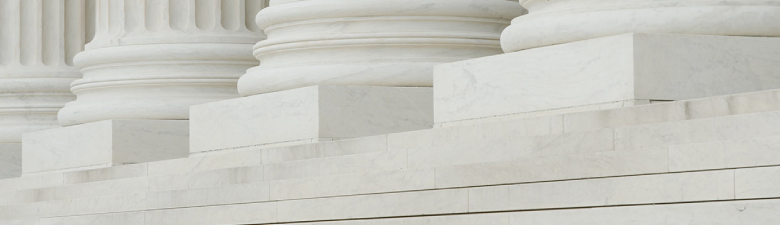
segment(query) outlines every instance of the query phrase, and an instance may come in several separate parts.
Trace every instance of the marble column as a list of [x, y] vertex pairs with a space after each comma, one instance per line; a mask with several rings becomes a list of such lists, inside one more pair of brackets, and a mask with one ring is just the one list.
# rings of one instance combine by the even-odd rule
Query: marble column
[[257, 15], [256, 22], [268, 34], [268, 39], [256, 44], [254, 50], [254, 56], [261, 61], [260, 65], [249, 70], [240, 80], [238, 86], [241, 95], [247, 96], [321, 84], [389, 86], [398, 87], [432, 87], [432, 72], [434, 65], [502, 53], [499, 41], [501, 31], [509, 24], [510, 20], [526, 12], [517, 2], [503, 0], [338, 0], [272, 0], [269, 8], [263, 10]]
[[79, 99], [67, 104], [59, 113], [59, 123], [65, 126], [112, 119], [148, 119], [171, 120], [188, 119], [188, 106], [209, 102], [239, 97], [236, 87], [237, 80], [249, 68], [257, 64], [251, 53], [253, 44], [264, 38], [263, 32], [254, 22], [254, 15], [264, 6], [264, 1], [258, 0], [98, 0], [96, 6], [96, 33], [93, 41], [86, 45], [86, 50], [75, 57], [74, 63], [81, 68], [84, 77], [72, 83], [72, 91]]
[[72, 58], [83, 49], [85, 41], [85, 0], [1, 0], [0, 5], [0, 168], [0, 177], [6, 177], [9, 166], [16, 167], [17, 173], [20, 160], [21, 142], [22, 134], [57, 127], [57, 111], [75, 98], [70, 91], [70, 83], [82, 75], [73, 64]]
[[501, 39], [504, 52], [513, 52], [525, 49], [571, 42], [632, 32], [734, 36], [780, 36], [780, 0], [696, 0], [670, 0], [666, 1], [646, 0], [521, 0], [522, 5], [529, 10], [529, 14], [514, 19], [511, 26], [504, 31]]

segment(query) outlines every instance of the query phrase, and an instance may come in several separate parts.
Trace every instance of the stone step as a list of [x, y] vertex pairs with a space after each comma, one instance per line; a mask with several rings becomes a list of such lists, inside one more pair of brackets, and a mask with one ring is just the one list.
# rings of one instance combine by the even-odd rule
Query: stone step
[[138, 193], [134, 194], [129, 194], [99, 197], [59, 200], [29, 203], [6, 206], [0, 206], [0, 221], [32, 219], [36, 218], [59, 217], [96, 214], [137, 211], [143, 211], [146, 207], [146, 193]]
[[[245, 211], [249, 208], [276, 209], [272, 216], [244, 222], [261, 223], [355, 219], [462, 213], [570, 208], [710, 201], [774, 198], [780, 198], [780, 166], [694, 172], [655, 174], [648, 175], [611, 177], [592, 179], [579, 179], [564, 181], [449, 189], [413, 191], [380, 194], [318, 197], [305, 199], [268, 199], [268, 183], [253, 185], [236, 186], [207, 190], [191, 190], [165, 195], [151, 193], [147, 195], [131, 194], [93, 198], [51, 201], [0, 207], [0, 220], [13, 220], [33, 218], [72, 216], [121, 212], [144, 211], [152, 214], [153, 223], [165, 224], [169, 221], [187, 220], [200, 217], [192, 214], [212, 212], [218, 214], [222, 211], [232, 210]], [[257, 191], [255, 202], [244, 196]], [[208, 220], [217, 221], [219, 217], [209, 217]], [[213, 205], [197, 207], [197, 203]], [[166, 207], [179, 207], [174, 209], [161, 209]], [[238, 200], [246, 204], [236, 204]], [[224, 218], [229, 221], [235, 218]]]
[[780, 165], [780, 136], [771, 136], [769, 137], [751, 138], [745, 139], [681, 145], [677, 145], [669, 147], [670, 167], [670, 172], [718, 169], [752, 167]]
[[715, 141], [732, 140], [780, 135], [780, 116], [780, 111], [746, 114], [722, 117], [694, 120], [679, 122], [672, 122], [615, 128], [615, 146], [616, 150], [626, 150], [639, 149], [649, 147], [665, 147], [682, 144], [711, 142]]
[[628, 126], [590, 131], [563, 133], [529, 137], [513, 136], [512, 133], [504, 132], [505, 136], [481, 136], [474, 134], [471, 139], [467, 136], [452, 135], [458, 138], [453, 138], [442, 135], [436, 138], [432, 137], [425, 138], [420, 132], [414, 133], [390, 135], [391, 143], [406, 143], [391, 145], [391, 149], [408, 149], [409, 157], [409, 168], [427, 168], [447, 165], [479, 163], [497, 161], [515, 160], [523, 158], [541, 156], [559, 156], [610, 151], [640, 150], [647, 148], [664, 148], [676, 145], [745, 139], [780, 135], [780, 115], [780, 111], [766, 112], [667, 122], [662, 123]]
[[401, 150], [379, 152], [349, 155], [338, 157], [331, 157], [263, 164], [256, 166], [209, 170], [206, 171], [149, 177], [149, 191], [168, 191], [211, 187], [258, 182], [308, 177], [325, 176], [344, 174], [356, 174], [365, 172], [398, 170], [406, 167], [406, 151]]
[[162, 175], [180, 174], [237, 167], [248, 167], [281, 162], [322, 158], [343, 156], [376, 152], [387, 151], [387, 135], [374, 136], [302, 145], [266, 148], [261, 148], [249, 150], [233, 151], [224, 151], [207, 154], [199, 154], [191, 156], [187, 158], [149, 163], [149, 176]]
[[768, 200], [732, 201], [677, 204], [648, 205], [617, 207], [585, 208], [557, 210], [531, 211], [500, 213], [477, 213], [461, 215], [450, 215], [371, 219], [365, 219], [338, 221], [295, 223], [297, 225], [394, 225], [398, 224], [415, 225], [524, 225], [532, 224], [539, 225], [582, 224], [617, 225], [633, 224], [640, 225], [677, 224], [776, 224], [780, 223], [780, 214], [776, 213], [780, 205], [780, 199], [772, 199]]
[[473, 126], [481, 124], [497, 124], [516, 121], [531, 120], [548, 117], [562, 117], [563, 121], [560, 122], [565, 132], [575, 132], [627, 126], [686, 120], [710, 118], [731, 115], [736, 115], [780, 110], [780, 89], [771, 90], [685, 100], [667, 102], [663, 101], [657, 101], [649, 104], [611, 109], [568, 113], [554, 113], [549, 116], [531, 116], [523, 114], [499, 116], [454, 122], [441, 123], [440, 127], [465, 126]]
[[[332, 179], [341, 179], [347, 183], [362, 182], [369, 179], [403, 179], [408, 182], [418, 179], [416, 183], [424, 190], [431, 181], [436, 183], [438, 188], [473, 186], [533, 182], [549, 180], [576, 179], [592, 176], [613, 176], [654, 173], [676, 171], [671, 167], [658, 169], [638, 168], [643, 162], [660, 158], [656, 157], [640, 156], [634, 159], [610, 158], [621, 154], [601, 150], [599, 155], [575, 154], [570, 157], [547, 157], [533, 156], [531, 160], [516, 162], [503, 162], [457, 166], [442, 166], [436, 169], [436, 180], [425, 177], [416, 177], [417, 174], [394, 170], [405, 168], [398, 159], [403, 158], [403, 153], [399, 151], [400, 156], [393, 156], [396, 160], [383, 165], [401, 165], [365, 171], [365, 166], [376, 166], [375, 163], [382, 161], [381, 157], [370, 161], [361, 160], [372, 154], [358, 154], [353, 158], [334, 157], [276, 163], [256, 167], [234, 168], [171, 176], [151, 176], [149, 190], [155, 192], [195, 189], [256, 182], [275, 181], [270, 184], [276, 191], [269, 197], [250, 198], [247, 202], [269, 198], [273, 199], [300, 198], [415, 190], [402, 185], [398, 187], [390, 185], [385, 189], [379, 188], [350, 189], [336, 183], [332, 183]], [[0, 201], [5, 200], [7, 204], [52, 200], [68, 198], [73, 199], [125, 193], [122, 189], [105, 189], [116, 183], [98, 183], [91, 186], [83, 186], [82, 194], [52, 194], [56, 193], [76, 193], [67, 191], [69, 187], [55, 188], [8, 193], [0, 196]], [[771, 150], [772, 142], [779, 142], [777, 137], [762, 138], [702, 144], [705, 149], [728, 144], [751, 144], [764, 143], [765, 150], [761, 151], [735, 154], [751, 159], [761, 159], [767, 162], [761, 165], [778, 165], [772, 160], [777, 153]], [[718, 156], [695, 150], [688, 150], [699, 154], [687, 153], [674, 145], [670, 150], [666, 163], [696, 160], [705, 156]], [[598, 162], [598, 165], [620, 166], [626, 162], [631, 162], [630, 166], [638, 167], [637, 171], [615, 169], [603, 170], [597, 166], [587, 166], [598, 171], [589, 173], [602, 175], [589, 175], [587, 168], [557, 168], [568, 165], [589, 165], [588, 162]], [[527, 165], [535, 165], [541, 168], [554, 168], [560, 172], [573, 171], [572, 174], [536, 173]], [[531, 171], [530, 174], [545, 174], [542, 178], [525, 177], [512, 171]], [[206, 199], [180, 204], [208, 205], [210, 201]], [[562, 135], [597, 134], [607, 131], [573, 133]], [[189, 193], [178, 193], [166, 193], [171, 196], [194, 195]], [[76, 180], [89, 180], [87, 176], [74, 176]], [[341, 177], [335, 176], [340, 174], [356, 174]], [[744, 166], [756, 166], [747, 161]], [[313, 177], [313, 179], [296, 179], [302, 177]], [[384, 174], [396, 174], [396, 178]], [[726, 165], [717, 168], [732, 168]], [[328, 165], [336, 165], [324, 170]], [[103, 174], [89, 171], [85, 173]], [[682, 145], [695, 147], [699, 145]], [[614, 159], [608, 162], [603, 159]], [[546, 138], [543, 136], [531, 138]], [[657, 154], [663, 158], [663, 153]], [[410, 161], [415, 157], [410, 155]], [[116, 167], [126, 169], [131, 167]], [[700, 169], [713, 169], [705, 167]], [[584, 145], [573, 145], [579, 147]], [[479, 178], [467, 180], [474, 177]]]
[[[493, 147], [484, 147], [488, 149], [498, 149], [502, 151], [474, 151], [467, 145], [459, 145], [459, 149], [446, 151], [448, 146], [432, 149], [441, 151], [436, 154], [430, 154], [429, 160], [435, 155], [445, 159], [434, 159], [442, 163], [431, 163], [420, 168], [438, 167], [435, 181], [439, 188], [452, 186], [456, 187], [531, 182], [540, 181], [522, 177], [512, 171], [536, 171], [524, 165], [539, 165], [542, 169], [568, 165], [577, 160], [584, 161], [578, 165], [586, 165], [590, 162], [603, 162], [599, 165], [621, 166], [622, 161], [635, 162], [630, 166], [642, 166], [641, 162], [656, 158], [643, 156], [633, 159], [619, 159], [606, 164], [603, 160], [618, 154], [609, 154], [611, 143], [611, 129], [598, 131], [520, 138]], [[341, 190], [343, 194], [351, 194], [351, 189], [329, 183], [330, 175], [357, 174], [343, 178], [354, 182], [371, 178], [376, 179], [371, 171], [379, 172], [386, 171], [391, 174], [396, 170], [404, 168], [403, 152], [397, 152], [397, 156], [384, 156], [392, 161], [384, 162], [382, 157], [375, 158], [370, 154], [360, 154], [347, 157], [332, 157], [274, 163], [259, 166], [211, 170], [202, 172], [167, 176], [151, 176], [149, 189], [154, 192], [193, 189], [266, 181], [275, 181], [272, 186], [284, 186], [292, 190], [299, 190], [297, 194], [293, 192], [292, 196], [327, 196], [328, 190], [334, 191]], [[448, 157], [459, 157], [467, 160], [486, 161], [513, 160], [533, 157], [533, 162], [501, 162], [483, 165], [446, 166], [450, 164], [459, 164], [459, 160], [448, 160]], [[542, 179], [575, 179], [589, 171], [587, 168], [577, 168], [572, 175], [548, 173], [538, 173], [547, 175]], [[534, 145], [534, 143], [555, 143], [552, 148], [532, 148], [540, 154], [531, 154], [519, 150], [511, 151], [514, 143], [530, 146], [544, 146], [546, 145]], [[314, 183], [333, 188], [317, 192], [309, 193], [301, 190], [307, 189], [305, 185]], [[600, 156], [584, 154], [588, 145], [578, 140], [604, 147], [593, 152], [605, 153]], [[603, 173], [607, 176], [617, 176], [627, 174], [614, 168], [610, 171], [596, 171], [597, 175]], [[628, 175], [649, 173], [668, 172], [667, 168], [627, 173]], [[680, 155], [666, 160], [683, 160], [700, 158], [695, 156]], [[414, 165], [418, 156], [411, 153], [408, 158], [410, 164]], [[568, 158], [543, 157], [556, 154], [564, 156], [575, 155]], [[305, 177], [322, 177], [321, 179], [297, 180]], [[577, 140], [566, 146], [567, 139], [572, 137]], [[766, 157], [759, 155], [759, 159], [770, 160], [777, 157]], [[396, 189], [391, 186], [387, 191], [408, 190], [403, 188]], [[18, 202], [28, 197], [13, 197]], [[694, 123], [696, 120], [677, 123]], [[367, 193], [374, 193], [378, 191], [361, 191]], [[465, 180], [473, 177], [480, 178], [473, 180]], [[566, 169], [559, 169], [555, 171], [570, 171]], [[586, 159], [593, 156], [600, 159]], [[276, 193], [281, 196], [288, 195], [284, 193]], [[377, 143], [378, 138], [369, 143]], [[470, 176], [460, 176], [463, 174], [473, 174]], [[752, 154], [739, 154], [747, 157]], [[280, 182], [280, 181], [293, 179], [288, 182]], [[537, 162], [546, 162], [542, 166]], [[477, 176], [473, 173], [484, 173]], [[475, 156], [467, 156], [471, 152]], [[366, 168], [377, 166], [373, 169], [366, 169]], [[603, 169], [596, 166], [590, 168]], [[483, 143], [478, 143], [473, 146], [478, 146]], [[768, 154], [774, 151], [764, 151]], [[244, 151], [240, 156], [246, 156]], [[380, 176], [383, 179], [391, 179]], [[710, 156], [714, 154], [704, 154]]]
[[80, 184], [66, 185], [34, 189], [30, 189], [0, 193], [0, 206], [37, 202], [71, 199], [88, 198], [137, 193], [144, 193], [148, 191], [147, 177], [139, 177], [133, 178], [95, 182]]
[[[497, 186], [361, 195], [237, 204], [150, 210], [145, 211], [146, 224], [180, 224], [184, 222], [200, 224], [256, 224], [362, 219], [492, 212], [577, 208], [586, 207], [621, 207], [629, 205], [671, 204], [766, 198], [780, 198], [780, 192], [776, 188], [765, 185], [756, 185], [747, 181], [757, 178], [777, 177], [780, 168], [774, 167], [761, 168], [736, 169], [709, 171], [621, 177]], [[211, 221], [204, 223], [197, 221]]]
[[[388, 149], [399, 149], [420, 148], [447, 144], [459, 140], [479, 139], [488, 141], [502, 138], [509, 139], [518, 137], [539, 136], [557, 134], [564, 132], [597, 131], [603, 128], [632, 126], [664, 122], [708, 118], [776, 110], [780, 104], [780, 90], [767, 91], [716, 97], [599, 111], [566, 114], [533, 118], [523, 118], [506, 121], [492, 122], [378, 136], [296, 146], [254, 150], [222, 154], [195, 156], [189, 158], [148, 163], [148, 171], [148, 175], [158, 175], [257, 165], [267, 162], [279, 162], [287, 160], [309, 159], [319, 157], [335, 157], [340, 155], [382, 151]], [[147, 174], [145, 164], [140, 164], [65, 173], [65, 183], [86, 182], [142, 176]], [[16, 179], [0, 181], [9, 185], [0, 185], [0, 191], [4, 188], [13, 188]], [[642, 132], [626, 128], [619, 132]]]
[[54, 173], [52, 174], [46, 174], [31, 176], [0, 180], [0, 192], [15, 191], [20, 190], [40, 188], [47, 187], [57, 186], [63, 184], [63, 173]]
[[[632, 131], [629, 127], [672, 121], [677, 122], [757, 112], [771, 111], [780, 108], [780, 90], [760, 92], [658, 104], [618, 109], [531, 118], [524, 118], [516, 120], [418, 131], [305, 145], [221, 154], [198, 156], [184, 159], [150, 163], [150, 175], [172, 174], [235, 167], [242, 167], [279, 162], [375, 152], [398, 149], [409, 149], [409, 168], [423, 168], [449, 164], [486, 162], [526, 157], [530, 155], [564, 155], [574, 153], [594, 152], [611, 150], [607, 139], [615, 138], [618, 134], [610, 135], [611, 130], [599, 128], [622, 127], [621, 134]], [[733, 119], [722, 123], [727, 127]], [[677, 125], [683, 127], [688, 127], [697, 125]], [[482, 149], [501, 149], [491, 151]], [[582, 146], [594, 146], [589, 149]], [[763, 102], [768, 104], [757, 104]]]

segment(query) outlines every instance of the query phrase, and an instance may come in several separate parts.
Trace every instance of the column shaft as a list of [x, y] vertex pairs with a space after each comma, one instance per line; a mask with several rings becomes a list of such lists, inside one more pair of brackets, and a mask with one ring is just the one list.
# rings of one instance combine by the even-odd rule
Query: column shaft
[[263, 6], [263, 1], [250, 0], [97, 0], [95, 39], [86, 45], [86, 51], [77, 55], [74, 61], [80, 67], [85, 77], [72, 83], [72, 90], [79, 98], [75, 101], [67, 104], [59, 114], [59, 123], [65, 126], [110, 119], [188, 119], [188, 106], [237, 97], [236, 84], [238, 77], [258, 62], [251, 56], [251, 46], [264, 37], [261, 30], [253, 22], [253, 17]]
[[83, 49], [85, 41], [85, 0], [1, 0], [0, 5], [0, 143], [19, 143], [23, 133], [58, 127], [56, 119], [57, 111], [67, 102], [75, 99], [69, 90], [71, 82], [80, 77], [81, 73], [73, 65], [73, 57]]
[[500, 32], [509, 24], [509, 20], [525, 12], [517, 2], [502, 0], [366, 0], [359, 1], [343, 0], [309, 0], [305, 1], [279, 0], [271, 2], [271, 7], [263, 10], [257, 15], [257, 23], [268, 34], [268, 39], [260, 42], [255, 46], [254, 56], [261, 61], [261, 65], [251, 69], [239, 80], [239, 93], [246, 96], [322, 84], [393, 86], [432, 86], [433, 65], [502, 53], [499, 43]]

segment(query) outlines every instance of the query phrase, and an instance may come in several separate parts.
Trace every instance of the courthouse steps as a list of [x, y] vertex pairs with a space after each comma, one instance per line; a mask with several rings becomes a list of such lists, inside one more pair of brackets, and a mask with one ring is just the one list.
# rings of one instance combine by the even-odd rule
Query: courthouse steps
[[18, 178], [0, 181], [0, 224], [145, 224], [252, 224], [306, 222], [314, 224], [554, 224], [587, 223], [610, 224], [640, 223], [655, 224], [667, 221], [689, 221], [694, 224], [736, 221], [758, 225], [780, 221], [776, 212], [780, 209], [780, 125], [780, 91], [761, 92], [599, 111], [500, 121], [306, 145], [198, 155], [190, 158]]

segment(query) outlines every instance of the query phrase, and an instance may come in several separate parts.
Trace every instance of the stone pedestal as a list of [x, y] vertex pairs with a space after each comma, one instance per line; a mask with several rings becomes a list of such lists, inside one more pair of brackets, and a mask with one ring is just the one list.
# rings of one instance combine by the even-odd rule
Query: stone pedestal
[[540, 48], [441, 65], [436, 68], [434, 89], [435, 121], [440, 123], [514, 114], [536, 115], [552, 110], [566, 110], [571, 111], [629, 106], [659, 100], [679, 100], [740, 93], [780, 88], [780, 38], [653, 34], [626, 34]]
[[34, 1], [30, 0], [1, 0], [0, 5], [0, 178], [19, 174], [21, 159], [20, 154], [22, 133], [42, 130], [59, 127], [56, 116], [58, 110], [76, 97], [70, 92], [70, 83], [82, 75], [73, 65], [72, 60], [75, 54], [82, 50], [86, 39], [85, 1], [81, 0]]
[[22, 148], [20, 143], [0, 143], [0, 179], [12, 178], [21, 176]]
[[170, 159], [187, 157], [189, 152], [188, 141], [189, 128], [187, 120], [108, 120], [24, 134], [23, 143], [22, 172], [26, 175], [61, 171], [108, 167], [115, 165], [129, 164]]
[[493, 55], [502, 53], [499, 42], [500, 33], [509, 24], [509, 20], [526, 12], [518, 3], [504, 0], [371, 0], [320, 0], [292, 1], [280, 0], [271, 2], [271, 6], [258, 14], [256, 22], [268, 34], [268, 39], [255, 44], [254, 56], [263, 63], [247, 71], [238, 84], [240, 95], [247, 96], [315, 85], [357, 85], [430, 87], [432, 83], [432, 68], [437, 64]]
[[661, 33], [737, 36], [780, 36], [780, 1], [769, 0], [757, 1], [727, 0], [666, 0], [662, 1], [652, 0], [579, 0], [575, 1], [521, 0], [521, 4], [529, 10], [529, 14], [514, 19], [511, 25], [502, 34], [501, 41], [504, 52], [513, 52], [526, 49], [628, 33]]
[[416, 88], [364, 86], [321, 85], [240, 98], [195, 106], [191, 110], [191, 153], [199, 153], [222, 150], [248, 148], [265, 145], [288, 145], [375, 135], [430, 128], [432, 124], [432, 88]]
[[258, 64], [251, 54], [252, 45], [263, 38], [262, 31], [253, 22], [254, 15], [262, 8], [264, 1], [246, 0], [219, 1], [215, 0], [193, 1], [162, 0], [156, 1], [129, 0], [97, 1], [96, 33], [93, 41], [86, 45], [86, 50], [78, 54], [74, 60], [84, 74], [83, 78], [72, 83], [72, 92], [78, 96], [77, 100], [69, 103], [58, 113], [59, 123], [65, 126], [112, 119], [188, 119], [188, 106], [238, 97], [236, 82], [246, 69]]

